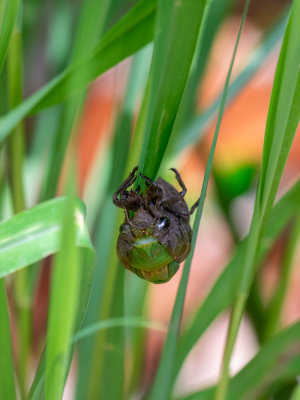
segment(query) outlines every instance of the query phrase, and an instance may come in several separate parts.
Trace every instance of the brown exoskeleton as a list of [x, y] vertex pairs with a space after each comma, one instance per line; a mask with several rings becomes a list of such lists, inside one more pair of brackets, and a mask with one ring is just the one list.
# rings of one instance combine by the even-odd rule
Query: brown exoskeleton
[[184, 199], [187, 190], [176, 168], [171, 168], [181, 188], [180, 192], [173, 186], [160, 177], [155, 181], [141, 174], [147, 188], [144, 193], [140, 193], [140, 187], [135, 190], [129, 189], [137, 179], [136, 171], [139, 167], [135, 167], [113, 196], [113, 201], [115, 205], [124, 209], [125, 213], [125, 222], [121, 225], [117, 245], [117, 253], [122, 265], [142, 278], [154, 283], [163, 283], [168, 281], [177, 271], [181, 262], [186, 258], [191, 248], [192, 231], [190, 225], [190, 216], [198, 205], [198, 201], [189, 209]]

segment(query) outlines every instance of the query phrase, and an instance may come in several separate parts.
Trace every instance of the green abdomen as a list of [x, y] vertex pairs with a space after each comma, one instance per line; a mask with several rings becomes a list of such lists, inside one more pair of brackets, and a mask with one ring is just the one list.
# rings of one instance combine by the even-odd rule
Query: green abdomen
[[151, 271], [155, 269], [159, 269], [167, 265], [173, 261], [173, 259], [167, 251], [155, 238], [151, 237], [143, 237], [134, 241], [133, 247], [130, 258], [130, 266], [134, 268], [146, 271]]

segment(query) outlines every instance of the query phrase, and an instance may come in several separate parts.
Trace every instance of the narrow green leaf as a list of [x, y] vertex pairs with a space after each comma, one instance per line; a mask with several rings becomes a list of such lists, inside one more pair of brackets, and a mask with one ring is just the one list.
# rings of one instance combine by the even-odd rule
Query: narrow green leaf
[[[106, 33], [97, 45], [86, 58], [70, 65], [64, 72], [57, 76], [10, 112], [4, 116], [0, 118], [0, 143], [4, 140], [17, 123], [30, 113], [39, 111], [43, 109], [62, 102], [79, 91], [85, 89], [87, 85], [95, 79], [101, 74], [127, 57], [133, 54], [151, 41], [153, 37], [153, 29], [155, 17], [156, 0], [142, 0], [134, 7], [118, 22]], [[70, 87], [70, 80], [72, 84]]]
[[[53, 197], [55, 194], [65, 155], [72, 131], [76, 130], [76, 124], [81, 114], [85, 99], [86, 91], [84, 90], [66, 101], [63, 108], [60, 118], [59, 128], [55, 134], [55, 138], [50, 156], [46, 175], [43, 186], [41, 199], [46, 200]], [[110, 0], [102, 1], [92, 0], [88, 0], [82, 3], [78, 29], [74, 40], [73, 51], [71, 61], [76, 64], [81, 59], [87, 57], [97, 43], [102, 32], [107, 18], [108, 7]], [[71, 91], [76, 82], [72, 83], [73, 75], [71, 75], [69, 79], [68, 85]], [[87, 78], [80, 76], [83, 81]]]
[[16, 20], [19, 7], [19, 0], [2, 0], [0, 7], [0, 72], [1, 72], [7, 53], [9, 46], [11, 37]]
[[[226, 400], [241, 400], [260, 399], [262, 395], [266, 394], [266, 398], [272, 397], [272, 392], [278, 384], [288, 382], [300, 373], [300, 356], [297, 348], [300, 338], [300, 322], [297, 323], [281, 331], [273, 337], [245, 367], [230, 380]], [[216, 387], [178, 398], [177, 400], [212, 400]]]
[[[220, 26], [220, 25], [232, 6], [233, 0], [213, 0], [208, 3], [203, 18], [203, 22], [201, 27], [194, 59], [192, 64], [191, 71], [183, 95], [173, 129], [166, 152], [167, 156], [164, 160], [164, 164], [169, 163], [169, 159], [172, 154], [177, 151], [181, 152], [183, 147], [181, 146], [179, 150], [177, 149], [178, 141], [186, 137], [186, 127], [192, 119], [194, 122], [196, 109], [197, 95], [207, 63], [214, 40], [216, 34]], [[199, 139], [199, 129], [196, 133], [196, 138]], [[217, 113], [220, 104], [219, 103], [215, 113]]]
[[66, 376], [68, 371], [70, 348], [70, 339], [73, 332], [76, 316], [79, 284], [80, 276], [78, 255], [75, 242], [76, 238], [76, 230], [74, 216], [74, 208], [75, 204], [74, 199], [70, 198], [65, 204], [64, 212], [63, 227], [61, 234], [61, 249], [55, 259], [52, 275], [51, 283], [50, 306], [48, 321], [47, 335], [46, 356], [46, 373], [45, 388], [46, 400], [53, 400], [62, 398]]
[[[8, 275], [22, 268], [32, 264], [56, 252], [60, 249], [60, 234], [62, 227], [63, 215], [66, 198], [58, 198], [42, 203], [30, 209], [17, 214], [10, 219], [0, 223], [0, 278]], [[84, 207], [82, 202], [78, 200], [75, 211], [76, 229], [76, 243], [84, 257], [93, 264], [93, 250], [84, 221]]]
[[300, 360], [299, 349], [296, 351], [300, 338], [300, 321], [296, 324], [281, 331], [270, 340], [259, 352], [232, 380], [229, 385], [229, 389], [227, 399], [259, 398], [262, 394], [266, 392], [266, 385], [272, 386], [277, 380], [290, 380], [300, 373]]
[[[287, 22], [287, 14], [284, 14], [282, 18], [276, 24], [264, 38], [259, 46], [254, 51], [248, 63], [230, 85], [228, 91], [228, 104], [235, 99], [261, 66], [262, 64], [276, 47], [282, 38]], [[175, 154], [179, 153], [184, 148], [199, 140], [201, 138], [201, 134], [206, 126], [212, 122], [216, 116], [220, 106], [222, 94], [213, 103], [212, 105], [188, 121], [176, 143], [174, 149]]]
[[[185, 359], [190, 351], [197, 341], [216, 317], [231, 304], [234, 299], [237, 289], [237, 282], [239, 275], [240, 266], [245, 254], [247, 238], [238, 247], [235, 255], [218, 279], [210, 292], [184, 332], [179, 342], [175, 363], [175, 375], [178, 373]], [[266, 225], [266, 229], [261, 241], [256, 262], [257, 265], [264, 259], [287, 224], [294, 216], [297, 212], [300, 200], [300, 181], [298, 181], [278, 202], [274, 207]]]
[[8, 307], [5, 288], [3, 279], [0, 279], [0, 399], [5, 399], [12, 400], [16, 399], [16, 395], [14, 377], [14, 373], [12, 352], [12, 348], [10, 328], [9, 318]]
[[286, 246], [283, 258], [279, 277], [277, 286], [274, 293], [268, 306], [267, 315], [267, 320], [264, 327], [264, 340], [268, 339], [276, 331], [280, 321], [281, 313], [284, 302], [289, 285], [294, 263], [295, 253], [297, 249], [299, 241], [300, 235], [300, 211], [295, 217], [294, 223]]
[[290, 400], [300, 400], [300, 386], [299, 383], [293, 392], [291, 397]]
[[262, 160], [261, 172], [247, 246], [240, 278], [238, 293], [233, 307], [223, 360], [220, 383], [216, 395], [215, 400], [223, 400], [226, 395], [227, 384], [229, 377], [229, 364], [245, 305], [254, 275], [256, 266], [255, 261], [259, 245], [268, 215], [271, 211], [282, 174], [292, 143], [299, 120], [300, 110], [300, 75], [299, 71], [300, 57], [300, 37], [299, 32], [300, 2], [296, 0], [293, 3], [277, 66], [270, 103], [266, 128]]
[[262, 212], [275, 197], [284, 166], [294, 137], [299, 120], [300, 112], [300, 77], [299, 73], [300, 53], [300, 42], [299, 27], [298, 23], [300, 15], [300, 3], [296, 0], [293, 5], [281, 50], [277, 66], [269, 108], [268, 117], [266, 127], [261, 167], [261, 175], [259, 187]]
[[[23, 248], [23, 243], [27, 241], [27, 248], [34, 247], [37, 251], [30, 250], [30, 264], [60, 250], [61, 246], [61, 237], [63, 226], [65, 207], [68, 203], [66, 198], [58, 198], [39, 205], [14, 217], [13, 225], [10, 219], [7, 223], [11, 222], [11, 227], [14, 232], [21, 231], [19, 235], [12, 241], [11, 245], [16, 245], [15, 249], [26, 255], [26, 249]], [[75, 202], [75, 209], [73, 218], [75, 218], [75, 229], [76, 245], [78, 249], [81, 270], [80, 279], [80, 287], [77, 302], [77, 310], [76, 319], [73, 332], [77, 332], [80, 329], [87, 307], [90, 295], [91, 286], [95, 257], [94, 250], [90, 241], [84, 219], [84, 207], [82, 202], [78, 198]], [[45, 384], [46, 357], [44, 353], [41, 359], [28, 396], [28, 400], [38, 399], [42, 398]], [[23, 266], [27, 265], [26, 261]]]
[[153, 178], [156, 176], [170, 136], [183, 93], [190, 70], [196, 46], [198, 36], [206, 2], [206, 0], [195, 1], [189, 0], [182, 2], [176, 2], [168, 0], [158, 2], [157, 20], [155, 30], [154, 46], [149, 91], [149, 99], [145, 134], [139, 164], [140, 170], [146, 175]]
[[139, 317], [120, 317], [118, 318], [111, 318], [107, 320], [100, 321], [96, 323], [89, 325], [85, 327], [75, 334], [72, 338], [72, 342], [74, 343], [78, 341], [96, 333], [101, 330], [108, 329], [119, 327], [133, 327], [151, 329], [161, 331], [167, 331], [167, 326], [159, 322], [154, 321]]
[[216, 127], [213, 140], [210, 151], [203, 182], [198, 208], [193, 228], [192, 246], [191, 251], [186, 260], [182, 276], [173, 309], [171, 318], [170, 327], [159, 365], [149, 399], [167, 399], [171, 390], [174, 367], [175, 356], [177, 349], [177, 345], [184, 302], [189, 276], [190, 269], [196, 242], [205, 199], [210, 174], [212, 166], [213, 158], [225, 105], [229, 82], [238, 45], [250, 1], [246, 1], [232, 57], [231, 62], [224, 87], [222, 99]]
[[[26, 387], [28, 367], [28, 361], [30, 352], [31, 336], [31, 310], [29, 305], [32, 303], [32, 294], [30, 290], [27, 270], [22, 270], [17, 273], [14, 278], [14, 297], [16, 317], [16, 322], [18, 334], [18, 346], [19, 350], [17, 368], [18, 384], [21, 398], [26, 397]], [[23, 172], [25, 145], [25, 133], [23, 125], [21, 121], [13, 130], [8, 140], [8, 163], [7, 161], [9, 183], [14, 214], [23, 211], [25, 207]], [[7, 58], [7, 70], [9, 103], [10, 109], [16, 106], [23, 100], [23, 67], [22, 36], [17, 23], [12, 35]]]
[[[120, 284], [119, 290], [114, 291], [116, 281], [120, 282], [124, 277], [124, 269], [118, 262], [116, 252], [116, 243], [119, 225], [123, 222], [123, 214], [112, 204], [112, 196], [116, 189], [124, 178], [133, 123], [134, 108], [138, 99], [139, 92], [136, 87], [136, 70], [134, 67], [130, 72], [123, 108], [120, 107], [120, 112], [117, 117], [112, 148], [112, 165], [103, 203], [100, 212], [100, 219], [96, 221], [95, 244], [98, 256], [90, 303], [85, 321], [86, 325], [98, 320], [108, 319], [113, 315], [119, 317], [123, 311], [124, 303], [123, 289]], [[105, 332], [100, 332], [90, 340], [85, 340], [80, 343], [80, 370], [77, 389], [77, 395], [79, 399], [87, 395], [91, 398], [103, 396], [110, 398], [108, 381], [103, 381], [102, 374], [109, 369], [118, 382], [119, 389], [123, 389], [122, 381], [124, 377], [123, 368], [114, 363], [117, 359], [110, 356], [106, 342], [110, 342], [111, 348], [119, 348], [122, 341], [123, 329], [119, 328], [114, 337], [108, 337]], [[115, 387], [110, 389], [114, 391]]]

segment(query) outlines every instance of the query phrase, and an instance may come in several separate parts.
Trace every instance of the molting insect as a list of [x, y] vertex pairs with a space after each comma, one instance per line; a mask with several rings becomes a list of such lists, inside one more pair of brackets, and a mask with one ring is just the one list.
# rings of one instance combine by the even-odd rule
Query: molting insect
[[139, 187], [135, 190], [129, 189], [137, 179], [136, 171], [139, 167], [135, 167], [118, 189], [113, 196], [113, 203], [117, 206], [123, 208], [125, 212], [125, 222], [121, 225], [117, 245], [117, 253], [122, 265], [143, 279], [155, 283], [165, 283], [178, 271], [179, 265], [187, 256], [191, 248], [192, 231], [190, 225], [190, 216], [198, 205], [198, 201], [189, 210], [184, 198], [187, 190], [176, 168], [171, 168], [181, 188], [180, 192], [173, 186], [160, 177], [155, 181], [139, 173], [146, 183], [146, 191], [142, 194]]

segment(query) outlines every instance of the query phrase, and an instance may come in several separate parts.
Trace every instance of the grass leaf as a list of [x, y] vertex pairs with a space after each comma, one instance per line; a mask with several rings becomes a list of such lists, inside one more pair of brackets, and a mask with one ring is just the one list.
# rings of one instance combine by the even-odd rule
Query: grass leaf
[[16, 395], [14, 377], [14, 372], [12, 352], [12, 348], [9, 319], [8, 306], [5, 289], [4, 280], [0, 278], [0, 399], [7, 399], [12, 400], [16, 399]]
[[153, 29], [155, 17], [156, 0], [142, 0], [134, 7], [118, 22], [105, 34], [98, 44], [87, 57], [71, 65], [63, 72], [57, 76], [10, 112], [4, 116], [0, 118], [0, 143], [6, 138], [17, 123], [30, 113], [36, 112], [62, 102], [75, 93], [84, 89], [91, 82], [104, 72], [140, 49], [152, 40], [153, 36]]
[[213, 158], [215, 149], [225, 105], [229, 82], [234, 61], [239, 41], [249, 4], [249, 0], [245, 4], [244, 10], [235, 44], [230, 66], [227, 76], [224, 88], [218, 119], [212, 143], [206, 168], [197, 212], [193, 228], [192, 249], [186, 260], [182, 276], [173, 309], [171, 318], [170, 327], [159, 365], [151, 393], [150, 399], [155, 399], [159, 398], [164, 399], [168, 397], [171, 390], [175, 356], [176, 352], [181, 319], [191, 264], [192, 260], [202, 213], [210, 174], [212, 166]]
[[226, 395], [227, 384], [229, 377], [229, 363], [247, 298], [255, 272], [256, 265], [255, 261], [260, 241], [268, 215], [271, 211], [281, 177], [291, 146], [299, 120], [300, 110], [300, 75], [299, 71], [300, 57], [300, 39], [298, 22], [300, 18], [300, 1], [294, 1], [285, 33], [277, 66], [270, 103], [266, 127], [260, 178], [256, 197], [253, 216], [243, 264], [241, 271], [238, 293], [233, 307], [222, 367], [220, 383], [216, 395], [216, 400], [223, 400]]
[[183, 2], [176, 2], [168, 0], [158, 2], [157, 20], [155, 29], [154, 48], [150, 74], [149, 98], [146, 123], [146, 129], [139, 164], [140, 170], [146, 175], [152, 178], [156, 176], [170, 136], [192, 63], [205, 6], [206, 0], [197, 1], [187, 0]]
[[[63, 215], [66, 198], [58, 198], [42, 203], [28, 210], [24, 211], [1, 223], [0, 224], [0, 278], [8, 275], [22, 268], [32, 264], [56, 252], [60, 249], [60, 234], [62, 227]], [[84, 221], [84, 206], [78, 199], [75, 213], [76, 225], [76, 243], [84, 257], [93, 264], [93, 248], [90, 241]]]
[[[177, 375], [185, 359], [192, 348], [214, 319], [232, 303], [236, 294], [240, 268], [241, 263], [245, 256], [247, 237], [239, 246], [233, 258], [217, 280], [212, 289], [191, 321], [179, 341], [175, 364], [175, 371], [174, 375]], [[271, 214], [268, 219], [265, 231], [263, 235], [256, 260], [257, 265], [261, 262], [268, 253], [283, 230], [292, 219], [297, 212], [299, 206], [300, 196], [300, 181], [298, 181], [278, 202], [274, 207]]]
[[8, 50], [11, 38], [16, 21], [17, 16], [20, 2], [19, 0], [4, 0], [0, 6], [0, 72], [1, 72]]
[[[242, 70], [229, 86], [227, 99], [228, 97], [227, 105], [235, 99], [261, 66], [262, 64], [276, 47], [281, 40], [287, 23], [287, 16], [285, 13], [281, 18], [264, 38], [258, 46], [253, 52], [247, 65]], [[216, 116], [220, 106], [222, 94], [207, 109], [203, 110], [200, 114], [195, 116], [188, 121], [177, 141], [174, 150], [176, 154], [182, 151], [182, 149], [199, 140], [201, 134], [207, 125], [211, 123]]]
[[[262, 395], [267, 394], [262, 398], [271, 398], [273, 390], [278, 389], [278, 385], [288, 382], [300, 373], [300, 358], [298, 346], [300, 338], [300, 322], [297, 323], [281, 331], [273, 337], [245, 367], [230, 380], [226, 400], [235, 399], [235, 400], [252, 399], [260, 399]], [[213, 398], [215, 387], [196, 393], [181, 397], [180, 400], [209, 400]]]
[[74, 215], [75, 198], [69, 198], [65, 204], [63, 226], [61, 233], [61, 249], [55, 258], [52, 274], [50, 301], [50, 307], [48, 319], [46, 355], [46, 375], [45, 386], [46, 400], [58, 399], [62, 398], [66, 376], [67, 376], [70, 353], [70, 339], [73, 332], [76, 315], [80, 275], [78, 255], [75, 242], [76, 238], [76, 229]]

